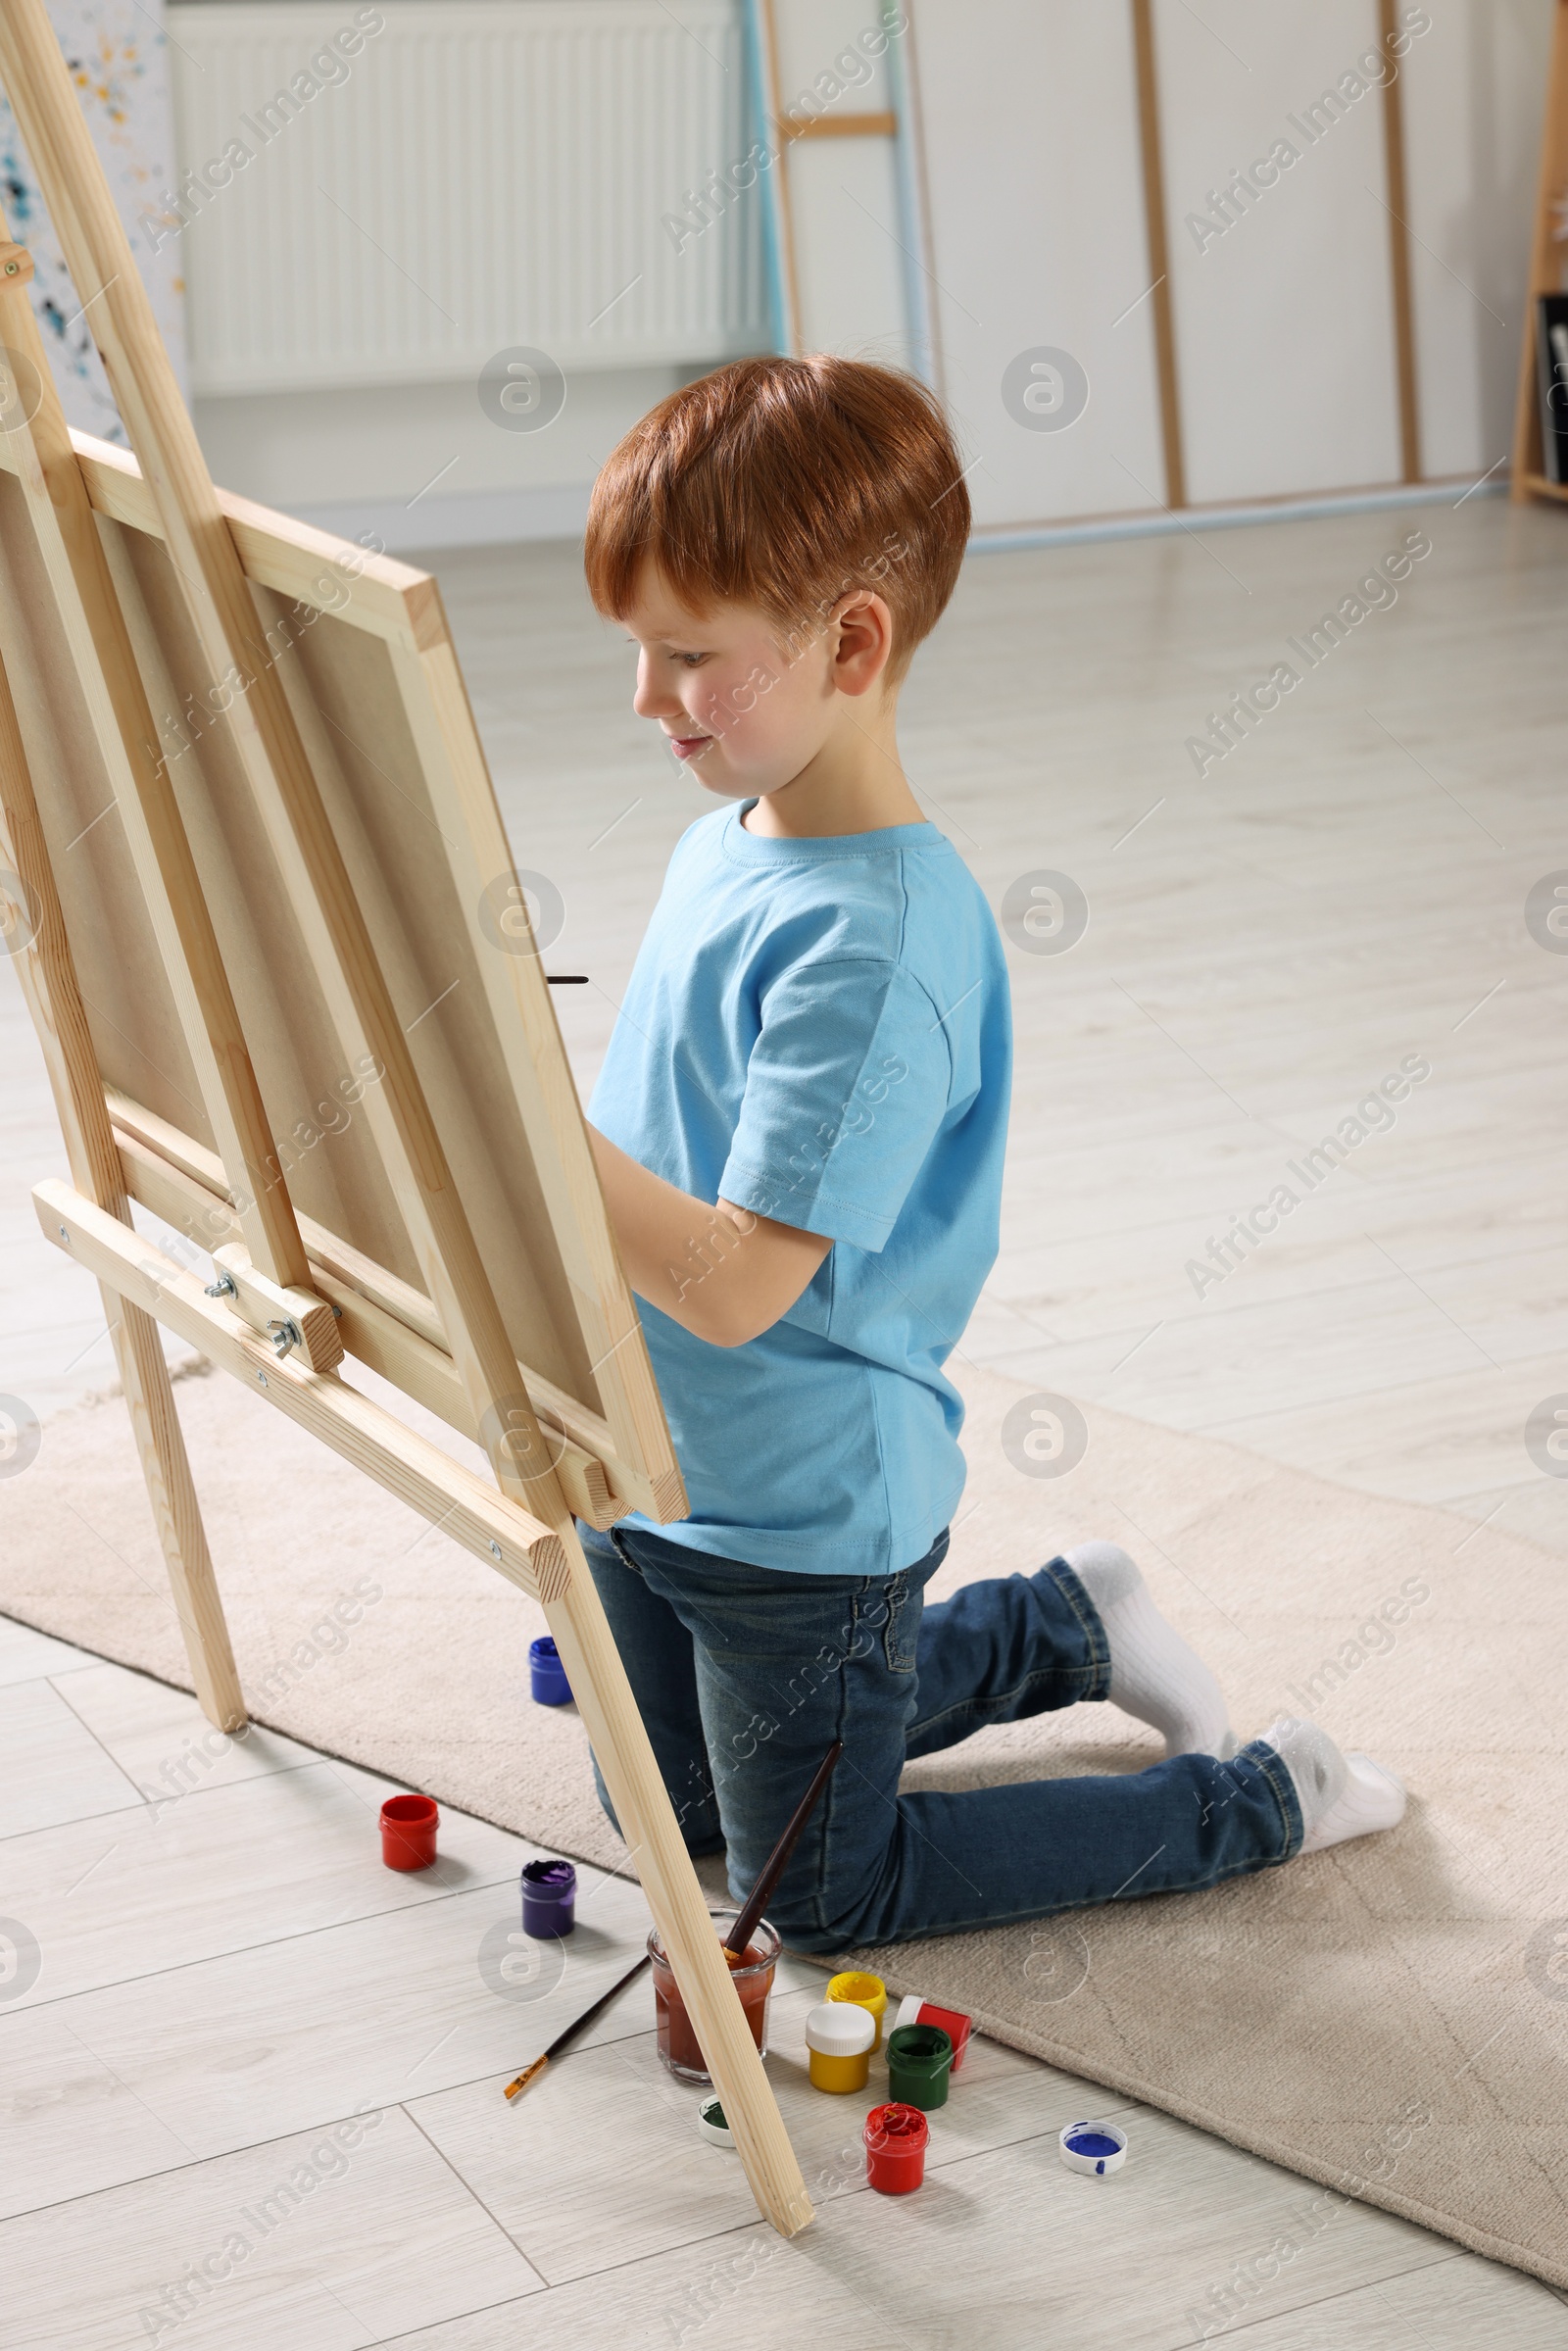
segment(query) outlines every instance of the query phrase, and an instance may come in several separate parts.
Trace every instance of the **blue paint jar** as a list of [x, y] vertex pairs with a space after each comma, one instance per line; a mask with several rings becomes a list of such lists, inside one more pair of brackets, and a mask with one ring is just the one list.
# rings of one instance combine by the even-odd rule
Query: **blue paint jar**
[[549, 1635], [533, 1640], [529, 1649], [530, 1690], [534, 1702], [548, 1705], [562, 1705], [571, 1702], [572, 1693], [554, 1640]]
[[574, 1930], [575, 1868], [565, 1860], [544, 1859], [523, 1866], [520, 1877], [522, 1932], [534, 1940], [564, 1937]]

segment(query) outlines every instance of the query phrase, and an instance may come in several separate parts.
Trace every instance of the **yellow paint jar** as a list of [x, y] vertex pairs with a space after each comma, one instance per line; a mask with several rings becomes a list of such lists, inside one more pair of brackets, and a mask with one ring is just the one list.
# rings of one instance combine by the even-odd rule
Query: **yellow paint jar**
[[867, 2010], [853, 2003], [827, 2001], [813, 2007], [808, 2014], [805, 2030], [810, 2082], [818, 2090], [845, 2094], [866, 2088], [869, 2060], [877, 2030]]
[[868, 1972], [851, 1971], [835, 1975], [828, 1984], [826, 1997], [828, 2001], [852, 2004], [864, 2009], [872, 2019], [875, 2031], [872, 2046], [873, 2052], [881, 2046], [888, 1996], [883, 1980]]

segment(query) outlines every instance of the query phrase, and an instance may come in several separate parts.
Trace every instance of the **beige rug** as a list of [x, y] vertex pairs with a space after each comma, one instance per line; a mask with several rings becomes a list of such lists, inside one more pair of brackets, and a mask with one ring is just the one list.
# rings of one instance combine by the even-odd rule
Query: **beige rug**
[[[1092, 1533], [1122, 1540], [1141, 1559], [1157, 1600], [1220, 1672], [1244, 1738], [1283, 1711], [1313, 1711], [1342, 1743], [1365, 1747], [1405, 1776], [1413, 1800], [1399, 1830], [1217, 1888], [868, 1954], [893, 1984], [967, 2009], [995, 2036], [1563, 2286], [1568, 2282], [1568, 1586], [1562, 1561], [1531, 1544], [1430, 1509], [1371, 1499], [1216, 1444], [1090, 1410], [1088, 1454], [1066, 1478], [1026, 1479], [1002, 1451], [1001, 1421], [1025, 1391], [991, 1376], [969, 1376], [971, 1487], [939, 1592], [979, 1575], [1024, 1569]], [[594, 1802], [581, 1725], [526, 1699], [526, 1651], [539, 1612], [230, 1381], [192, 1376], [177, 1391], [243, 1675], [261, 1720], [578, 1857], [613, 1864], [624, 1856]], [[50, 1422], [37, 1460], [0, 1488], [0, 1610], [185, 1688], [189, 1686], [122, 1407], [107, 1400]], [[923, 1787], [1145, 1765], [1157, 1742], [1106, 1706], [988, 1733], [909, 1773]], [[346, 1637], [329, 1611], [356, 1589], [375, 1594]], [[1412, 1602], [1396, 1630], [1377, 1612], [1402, 1596]]]

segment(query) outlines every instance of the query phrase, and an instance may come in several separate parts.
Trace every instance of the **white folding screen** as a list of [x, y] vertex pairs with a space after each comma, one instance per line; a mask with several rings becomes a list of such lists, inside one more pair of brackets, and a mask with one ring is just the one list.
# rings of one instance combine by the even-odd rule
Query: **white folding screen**
[[[1080, 0], [927, 0], [914, 15], [914, 65], [918, 78], [941, 381], [973, 465], [967, 483], [980, 525], [1029, 516], [1144, 510], [1165, 498], [1130, 13], [1126, 6]], [[1064, 354], [1088, 378], [1087, 406], [1078, 379], [1052, 353]]]
[[[1369, 0], [1147, 0], [1143, 118], [1133, 0], [910, 0], [939, 375], [963, 433], [978, 524], [994, 529], [1367, 489], [1482, 473], [1505, 453], [1552, 0], [1396, 0], [1388, 13]], [[1006, 370], [1029, 350], [1066, 352], [1087, 377], [1087, 397], [1069, 422], [1049, 371], [1026, 417]], [[1161, 381], [1147, 199], [1152, 151], [1174, 365]], [[1401, 407], [1395, 237], [1408, 277], [1409, 398]], [[1387, 64], [1392, 43], [1404, 153], [1404, 197], [1391, 167]], [[1176, 479], [1162, 461], [1162, 419], [1182, 462]]]
[[1189, 500], [1214, 504], [1397, 481], [1401, 463], [1382, 87], [1383, 64], [1375, 0], [1311, 0], [1311, 5], [1258, 6], [1258, 0], [1205, 0], [1199, 16], [1178, 0], [1153, 0], [1169, 262]]

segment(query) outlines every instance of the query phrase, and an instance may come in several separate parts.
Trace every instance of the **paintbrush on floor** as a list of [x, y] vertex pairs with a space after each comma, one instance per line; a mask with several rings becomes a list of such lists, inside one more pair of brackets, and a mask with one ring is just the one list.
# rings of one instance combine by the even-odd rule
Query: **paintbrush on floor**
[[504, 2094], [509, 2101], [521, 2094], [544, 2071], [550, 2062], [571, 2041], [574, 2036], [596, 2018], [610, 2001], [650, 1963], [646, 1952], [611, 1987], [561, 2032], [543, 2054], [531, 2062], [505, 2089]]
[[[842, 1739], [834, 1741], [782, 1834], [723, 1944], [731, 1963], [744, 1958], [752, 1935], [844, 1749]], [[548, 2048], [505, 2087], [504, 2094], [509, 2101], [520, 2095], [564, 2049], [649, 1962], [646, 1952], [622, 1977], [560, 2033]]]

